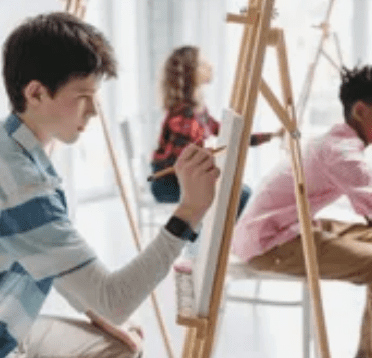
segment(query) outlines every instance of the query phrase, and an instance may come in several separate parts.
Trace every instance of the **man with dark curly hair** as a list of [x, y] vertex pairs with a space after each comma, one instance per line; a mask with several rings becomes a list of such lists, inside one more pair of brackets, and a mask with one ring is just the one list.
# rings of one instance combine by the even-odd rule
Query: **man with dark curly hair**
[[[367, 301], [362, 323], [361, 334], [357, 358], [372, 358], [372, 192], [372, 173], [364, 156], [364, 151], [372, 141], [372, 66], [349, 70], [344, 68], [341, 75], [342, 79], [339, 96], [343, 106], [345, 122], [335, 125], [325, 134], [310, 141], [304, 150], [303, 163], [308, 196], [313, 223], [314, 236], [321, 278], [342, 280], [354, 283], [367, 285]], [[293, 175], [288, 158], [277, 166], [264, 180], [255, 197], [237, 224], [232, 242], [232, 250], [254, 269], [302, 276], [306, 274], [300, 234], [300, 227], [297, 212]], [[334, 220], [314, 219], [316, 213], [342, 196], [346, 195], [356, 213], [365, 218], [365, 223], [351, 223]]]

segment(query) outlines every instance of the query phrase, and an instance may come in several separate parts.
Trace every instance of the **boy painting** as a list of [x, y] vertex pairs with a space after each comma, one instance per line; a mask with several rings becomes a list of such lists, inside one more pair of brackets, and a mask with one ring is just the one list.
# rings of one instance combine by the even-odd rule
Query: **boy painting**
[[41, 306], [53, 285], [78, 311], [87, 313], [90, 318], [100, 316], [113, 324], [122, 324], [143, 301], [166, 275], [187, 241], [193, 238], [193, 232], [211, 204], [219, 171], [215, 166], [213, 156], [208, 150], [191, 145], [186, 148], [175, 165], [182, 190], [182, 198], [172, 217], [153, 240], [133, 261], [114, 272], [109, 272], [73, 226], [68, 217], [65, 197], [60, 180], [44, 150], [53, 138], [65, 143], [74, 143], [86, 127], [91, 117], [95, 115], [95, 95], [103, 78], [116, 77], [117, 70], [113, 50], [103, 35], [95, 28], [66, 13], [49, 13], [30, 18], [16, 28], [8, 37], [3, 48], [3, 76], [11, 107], [11, 113], [0, 126], [0, 357], [21, 355], [25, 357], [43, 356], [54, 357], [139, 357], [142, 351], [131, 352], [120, 342], [96, 329], [87, 322], [38, 316]]

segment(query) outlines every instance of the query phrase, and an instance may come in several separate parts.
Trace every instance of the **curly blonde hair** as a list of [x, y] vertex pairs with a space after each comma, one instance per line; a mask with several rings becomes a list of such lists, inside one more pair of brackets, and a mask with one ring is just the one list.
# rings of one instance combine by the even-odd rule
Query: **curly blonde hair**
[[198, 104], [194, 98], [195, 90], [197, 85], [196, 80], [196, 71], [198, 64], [199, 48], [194, 46], [183, 46], [173, 50], [173, 51], [166, 61], [164, 66], [162, 79], [161, 80], [161, 85], [162, 105], [165, 110], [171, 110], [182, 102], [186, 102], [194, 106]]

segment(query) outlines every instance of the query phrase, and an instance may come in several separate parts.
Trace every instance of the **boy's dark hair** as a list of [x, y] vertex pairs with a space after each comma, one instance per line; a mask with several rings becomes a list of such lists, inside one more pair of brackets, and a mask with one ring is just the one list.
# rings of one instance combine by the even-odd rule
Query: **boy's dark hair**
[[6, 89], [14, 112], [22, 113], [27, 109], [22, 89], [32, 80], [37, 80], [47, 87], [51, 96], [55, 95], [58, 90], [72, 78], [83, 78], [93, 74], [109, 78], [118, 76], [112, 47], [105, 38], [103, 34], [94, 27], [80, 20], [71, 14], [60, 12], [47, 13], [28, 19], [10, 34], [3, 46], [3, 73]]
[[355, 67], [351, 70], [346, 69], [348, 68], [343, 67], [341, 73], [342, 85], [341, 83], [339, 97], [343, 105], [344, 109], [344, 115], [347, 122], [352, 119], [352, 115], [351, 111], [354, 104], [359, 100], [364, 102], [372, 106], [372, 66], [365, 66], [361, 68]]

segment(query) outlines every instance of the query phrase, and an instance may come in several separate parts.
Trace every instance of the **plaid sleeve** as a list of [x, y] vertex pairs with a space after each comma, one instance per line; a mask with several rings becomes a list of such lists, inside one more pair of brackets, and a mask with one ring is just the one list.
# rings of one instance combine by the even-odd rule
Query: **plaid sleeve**
[[256, 134], [252, 134], [250, 138], [250, 145], [253, 146], [258, 146], [271, 140], [272, 138], [272, 133], [254, 133]]
[[176, 134], [180, 134], [186, 137], [192, 138], [191, 137], [191, 131], [192, 129], [191, 122], [190, 118], [186, 117], [182, 115], [178, 115], [170, 118], [168, 124], [171, 131]]
[[173, 143], [174, 149], [177, 153], [177, 158], [182, 149], [188, 144], [192, 142], [202, 146], [204, 142], [203, 134], [205, 129], [198, 124], [193, 115], [190, 117], [183, 115], [177, 115], [179, 116], [172, 117], [169, 121], [169, 128], [171, 129], [173, 136]]

